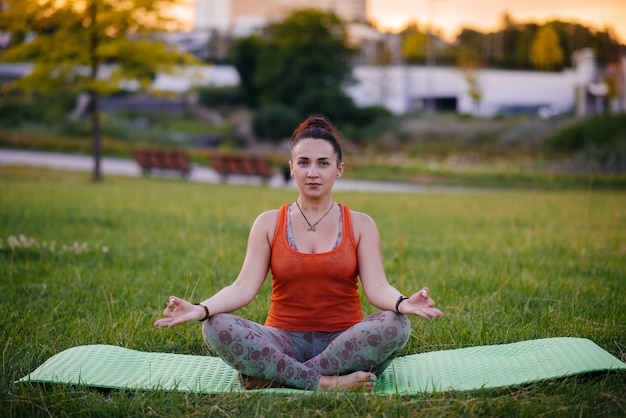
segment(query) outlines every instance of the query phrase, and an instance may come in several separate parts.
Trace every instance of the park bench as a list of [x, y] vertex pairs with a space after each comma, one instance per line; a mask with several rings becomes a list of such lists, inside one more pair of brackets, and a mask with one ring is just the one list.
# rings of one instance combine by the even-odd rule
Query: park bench
[[260, 156], [250, 155], [216, 155], [210, 156], [210, 163], [213, 169], [221, 175], [223, 182], [227, 180], [228, 176], [234, 174], [252, 176], [260, 176], [265, 184], [273, 174], [271, 163], [268, 159]]
[[133, 156], [135, 160], [139, 165], [145, 175], [149, 175], [152, 171], [152, 169], [169, 170], [173, 170], [180, 171], [183, 178], [187, 178], [191, 170], [190, 157], [185, 151], [177, 150], [140, 149], [135, 149], [133, 152]]

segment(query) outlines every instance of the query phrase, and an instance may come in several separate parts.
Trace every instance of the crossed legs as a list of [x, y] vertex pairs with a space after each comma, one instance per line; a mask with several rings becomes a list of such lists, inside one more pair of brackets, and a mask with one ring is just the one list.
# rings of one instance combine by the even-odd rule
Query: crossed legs
[[230, 314], [217, 314], [203, 324], [203, 336], [208, 345], [226, 362], [245, 375], [279, 383], [286, 386], [308, 390], [365, 389], [372, 388], [376, 373], [380, 374], [399, 353], [408, 341], [410, 330], [409, 320], [404, 316], [388, 311], [382, 311], [371, 315], [349, 329], [337, 333], [291, 332], [261, 325]]

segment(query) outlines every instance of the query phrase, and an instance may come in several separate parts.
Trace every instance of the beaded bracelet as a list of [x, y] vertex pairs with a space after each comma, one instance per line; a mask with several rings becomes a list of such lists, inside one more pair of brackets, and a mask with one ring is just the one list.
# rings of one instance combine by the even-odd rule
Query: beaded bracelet
[[195, 302], [194, 305], [198, 305], [203, 307], [205, 311], [205, 317], [198, 321], [202, 322], [210, 318], [210, 314], [209, 310], [207, 306], [198, 302]]
[[398, 298], [398, 299], [395, 306], [395, 310], [397, 314], [400, 314], [399, 307], [400, 303], [404, 302], [403, 301], [408, 299], [408, 298], [402, 295]]

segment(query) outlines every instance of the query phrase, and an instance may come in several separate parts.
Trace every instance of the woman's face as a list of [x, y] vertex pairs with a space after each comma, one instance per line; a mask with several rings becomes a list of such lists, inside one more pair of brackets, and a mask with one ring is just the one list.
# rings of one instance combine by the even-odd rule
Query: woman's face
[[296, 146], [292, 148], [292, 158], [289, 164], [297, 186], [302, 194], [310, 196], [319, 196], [325, 193], [330, 193], [334, 184], [335, 179], [343, 174], [344, 163], [337, 162], [337, 156], [331, 143], [322, 139], [303, 139], [298, 142]]

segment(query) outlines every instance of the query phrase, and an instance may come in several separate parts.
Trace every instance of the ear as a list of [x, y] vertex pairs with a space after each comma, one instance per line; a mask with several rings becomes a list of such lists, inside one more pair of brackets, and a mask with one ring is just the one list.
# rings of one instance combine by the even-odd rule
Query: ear
[[343, 161], [339, 163], [337, 167], [337, 173], [336, 177], [338, 178], [342, 176], [345, 167], [345, 163]]
[[293, 166], [293, 161], [291, 160], [289, 160], [288, 163], [290, 175], [292, 177], [294, 177]]

